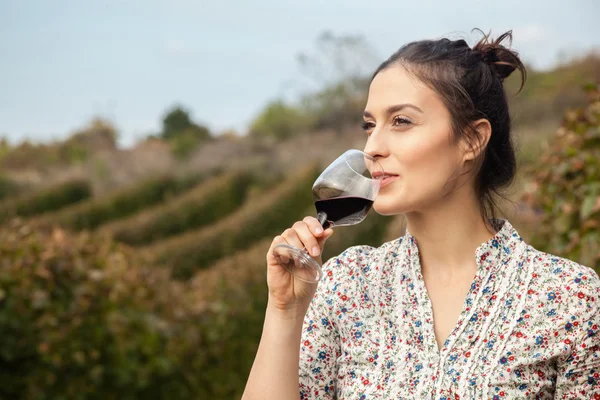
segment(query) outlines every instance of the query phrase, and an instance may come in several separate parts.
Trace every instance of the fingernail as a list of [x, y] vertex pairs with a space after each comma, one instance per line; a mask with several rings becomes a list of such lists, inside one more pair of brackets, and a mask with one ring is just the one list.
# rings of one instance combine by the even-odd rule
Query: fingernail
[[320, 253], [320, 248], [318, 246], [314, 246], [312, 249], [313, 256], [318, 256]]
[[315, 233], [317, 234], [321, 234], [323, 231], [324, 230], [320, 227], [318, 227], [315, 229]]

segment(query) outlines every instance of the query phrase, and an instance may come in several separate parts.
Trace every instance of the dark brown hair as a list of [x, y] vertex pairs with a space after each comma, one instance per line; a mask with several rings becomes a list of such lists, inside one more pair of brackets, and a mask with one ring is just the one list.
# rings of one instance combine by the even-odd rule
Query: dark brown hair
[[[451, 114], [453, 137], [456, 142], [464, 137], [471, 147], [480, 139], [473, 125], [476, 120], [484, 118], [490, 122], [492, 133], [486, 148], [475, 162], [476, 174], [475, 190], [480, 200], [480, 209], [483, 220], [496, 218], [495, 210], [498, 208], [493, 195], [503, 197], [501, 191], [512, 183], [516, 173], [516, 162], [515, 151], [511, 134], [511, 124], [506, 94], [502, 82], [517, 68], [521, 74], [521, 91], [526, 79], [526, 70], [517, 53], [509, 48], [512, 41], [512, 31], [507, 32], [494, 39], [479, 30], [484, 37], [472, 48], [463, 40], [450, 40], [446, 38], [438, 40], [423, 40], [406, 44], [378, 67], [373, 78], [381, 71], [389, 67], [399, 65], [403, 67], [438, 94]], [[506, 39], [509, 43], [507, 48], [502, 44]]]

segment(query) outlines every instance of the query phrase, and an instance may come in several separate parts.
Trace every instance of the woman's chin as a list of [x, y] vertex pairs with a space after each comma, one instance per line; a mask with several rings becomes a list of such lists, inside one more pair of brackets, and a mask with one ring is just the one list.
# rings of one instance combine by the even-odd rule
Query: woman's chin
[[405, 212], [403, 205], [396, 203], [398, 202], [387, 201], [387, 199], [377, 198], [373, 204], [374, 211], [381, 215], [388, 216], [392, 215], [401, 214]]

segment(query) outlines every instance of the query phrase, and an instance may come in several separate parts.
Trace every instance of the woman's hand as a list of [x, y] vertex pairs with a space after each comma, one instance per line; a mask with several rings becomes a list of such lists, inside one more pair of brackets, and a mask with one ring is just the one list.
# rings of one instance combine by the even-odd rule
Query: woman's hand
[[321, 255], [326, 241], [334, 232], [331, 228], [324, 231], [319, 221], [313, 217], [306, 217], [301, 221], [296, 222], [291, 228], [287, 229], [280, 235], [275, 237], [267, 254], [267, 282], [269, 290], [269, 307], [285, 315], [294, 316], [299, 313], [303, 316], [316, 290], [317, 283], [307, 283], [296, 278], [277, 262], [273, 254], [273, 248], [279, 244], [288, 244], [301, 249], [305, 248], [321, 267], [322, 263]]

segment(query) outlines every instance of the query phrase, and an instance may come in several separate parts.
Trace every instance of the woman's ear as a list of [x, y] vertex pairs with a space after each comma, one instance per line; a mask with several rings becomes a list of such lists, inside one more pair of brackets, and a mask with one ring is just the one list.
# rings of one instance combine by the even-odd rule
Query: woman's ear
[[474, 122], [472, 125], [475, 129], [476, 137], [466, 143], [464, 147], [463, 162], [472, 161], [478, 157], [484, 152], [487, 145], [489, 141], [491, 136], [492, 130], [490, 122], [486, 119], [482, 118]]

